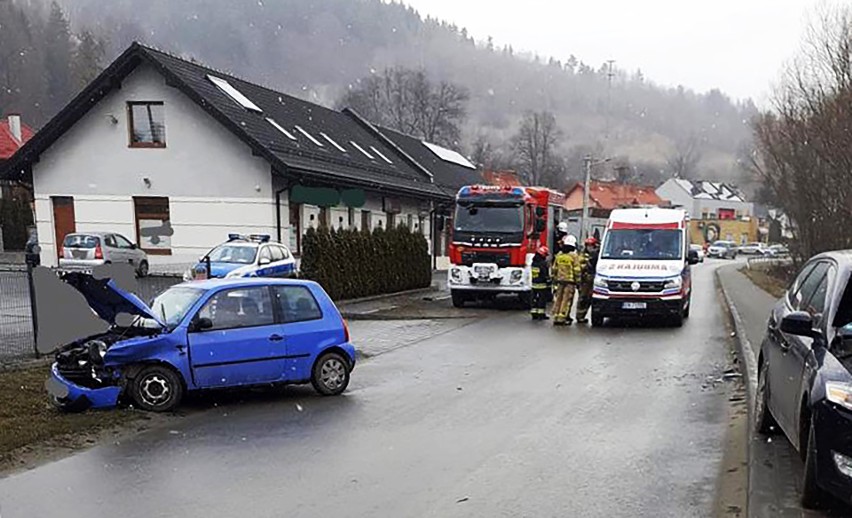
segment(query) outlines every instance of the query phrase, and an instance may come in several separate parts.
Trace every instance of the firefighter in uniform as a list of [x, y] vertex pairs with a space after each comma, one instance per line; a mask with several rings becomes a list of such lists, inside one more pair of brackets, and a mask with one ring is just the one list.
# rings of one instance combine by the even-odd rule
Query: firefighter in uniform
[[545, 246], [540, 246], [533, 257], [531, 266], [532, 280], [532, 291], [531, 318], [534, 320], [545, 320], [548, 318], [546, 314], [546, 306], [548, 299], [550, 278], [549, 257], [549, 249]]
[[581, 276], [579, 286], [579, 294], [576, 315], [578, 323], [586, 323], [588, 313], [592, 303], [593, 285], [598, 257], [598, 240], [594, 237], [590, 237], [585, 240], [583, 252], [580, 257], [581, 261]]
[[581, 262], [576, 250], [576, 237], [569, 235], [564, 238], [559, 252], [554, 259], [553, 272], [553, 279], [555, 287], [555, 299], [553, 309], [553, 325], [569, 325], [573, 322], [569, 315], [574, 300], [576, 285], [580, 281], [581, 271]]

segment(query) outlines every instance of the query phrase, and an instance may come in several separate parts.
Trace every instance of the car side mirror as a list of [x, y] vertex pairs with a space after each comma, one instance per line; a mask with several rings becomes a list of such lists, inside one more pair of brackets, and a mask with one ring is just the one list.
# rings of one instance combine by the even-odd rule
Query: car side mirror
[[213, 323], [211, 319], [207, 317], [199, 317], [192, 321], [190, 327], [190, 331], [195, 332], [202, 331], [213, 328]]
[[137, 244], [133, 243], [131, 243], [130, 246], [130, 248], [134, 250], [138, 248]]
[[261, 258], [258, 263], [261, 267], [262, 266], [270, 264], [271, 260], [268, 258]]
[[535, 231], [540, 233], [546, 230], [546, 221], [543, 219], [537, 219], [535, 223]]
[[694, 265], [699, 263], [699, 259], [698, 252], [695, 250], [690, 250], [688, 251], [687, 260], [688, 264], [693, 265]]
[[535, 209], [535, 213], [538, 218], [543, 218], [545, 215], [545, 209], [542, 207], [536, 207]]
[[781, 331], [790, 335], [808, 337], [814, 337], [816, 333], [813, 327], [814, 323], [813, 319], [809, 313], [801, 311], [796, 311], [784, 317], [781, 322]]

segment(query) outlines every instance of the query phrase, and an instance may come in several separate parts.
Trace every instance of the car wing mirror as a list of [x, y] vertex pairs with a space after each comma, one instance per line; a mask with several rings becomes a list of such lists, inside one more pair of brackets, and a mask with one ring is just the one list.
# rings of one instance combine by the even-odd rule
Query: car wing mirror
[[138, 245], [134, 243], [131, 243], [130, 246], [130, 248], [134, 250], [138, 248]]
[[542, 207], [536, 207], [535, 209], [535, 213], [537, 217], [541, 218], [545, 216], [545, 209]]
[[781, 331], [790, 335], [808, 337], [814, 337], [817, 333], [814, 329], [814, 322], [812, 317], [809, 313], [801, 311], [796, 311], [785, 316], [781, 322]]
[[271, 260], [268, 258], [261, 258], [258, 263], [259, 265], [264, 266], [262, 265], [267, 265], [271, 263]]
[[540, 233], [546, 230], [546, 221], [543, 219], [537, 219], [535, 225], [535, 231]]
[[193, 320], [190, 326], [190, 331], [195, 332], [203, 331], [209, 329], [213, 328], [213, 323], [211, 319], [207, 317], [200, 317]]

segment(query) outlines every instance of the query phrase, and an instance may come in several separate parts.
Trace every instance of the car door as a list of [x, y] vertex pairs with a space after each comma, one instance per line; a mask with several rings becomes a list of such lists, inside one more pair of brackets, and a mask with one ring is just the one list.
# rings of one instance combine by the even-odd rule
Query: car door
[[784, 386], [787, 382], [783, 369], [786, 351], [788, 347], [786, 335], [780, 332], [780, 324], [784, 317], [795, 311], [796, 297], [800, 289], [817, 264], [809, 262], [801, 269], [782, 300], [775, 306], [769, 320], [764, 350], [765, 360], [768, 364], [767, 378], [769, 383], [769, 406], [779, 425], [786, 431], [788, 427], [787, 423], [791, 421], [791, 416], [787, 415], [788, 409], [782, 403]]
[[211, 296], [197, 313], [195, 320], [206, 318], [213, 324], [210, 328], [189, 333], [190, 360], [195, 383], [202, 388], [233, 386], [272, 382], [281, 380], [285, 367], [286, 347], [281, 327], [275, 320], [269, 286], [253, 286], [224, 289]]
[[289, 250], [284, 245], [271, 245], [274, 254], [276, 250], [280, 253], [281, 258], [276, 267], [277, 276], [285, 278], [291, 277], [295, 270], [295, 262]]
[[256, 276], [269, 277], [274, 276], [274, 267], [272, 263], [272, 256], [270, 248], [270, 245], [263, 245], [258, 249], [257, 265]]
[[[799, 401], [801, 372], [804, 365], [804, 357], [799, 356], [809, 354], [813, 338], [792, 335], [779, 331], [780, 335], [778, 352], [775, 358], [774, 371], [774, 378], [770, 380], [770, 390], [776, 399], [784, 422], [782, 426], [791, 438], [795, 437], [798, 431], [796, 419]], [[789, 301], [789, 312], [806, 310], [809, 302], [825, 277], [830, 264], [824, 261], [819, 261], [814, 263], [808, 274], [794, 292]]]
[[[814, 326], [820, 333], [815, 337], [790, 336], [790, 347], [787, 352], [783, 366], [785, 373], [790, 381], [788, 385], [790, 389], [781, 395], [786, 399], [781, 403], [791, 409], [794, 425], [799, 423], [802, 396], [809, 388], [803, 386], [809, 378], [808, 372], [816, 367], [816, 362], [814, 350], [819, 347], [827, 347], [825, 340], [827, 329], [826, 322], [824, 317], [827, 313], [826, 302], [828, 294], [833, 287], [836, 277], [836, 267], [830, 262], [826, 261], [820, 264], [809, 277], [801, 291], [804, 295], [814, 279], [816, 286], [809, 298], [803, 299], [797, 310], [806, 312], [813, 318]], [[798, 432], [801, 428], [795, 425], [793, 431]], [[798, 434], [794, 439], [798, 445]], [[818, 273], [822, 268], [823, 274]]]
[[287, 345], [288, 360], [287, 367], [287, 380], [296, 381], [308, 379], [317, 351], [342, 341], [342, 333], [340, 333], [340, 325], [332, 325], [325, 316], [317, 299], [308, 287], [301, 285], [280, 285], [271, 287]]
[[117, 242], [112, 234], [105, 234], [102, 239], [103, 243], [103, 249], [104, 259], [114, 264], [119, 264], [127, 261], [125, 256], [118, 246]]
[[120, 234], [113, 234], [114, 238], [119, 248], [125, 256], [127, 261], [135, 267], [138, 267], [140, 260], [140, 255], [136, 249], [135, 249], [130, 241]]

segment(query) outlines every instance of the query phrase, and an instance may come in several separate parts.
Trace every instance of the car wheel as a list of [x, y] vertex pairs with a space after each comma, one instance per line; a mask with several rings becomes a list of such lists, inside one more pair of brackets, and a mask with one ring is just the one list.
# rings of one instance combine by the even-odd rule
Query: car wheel
[[139, 266], [137, 272], [137, 276], [140, 278], [146, 277], [148, 275], [149, 271], [149, 266], [147, 261], [144, 260], [139, 263]]
[[465, 307], [464, 306], [466, 298], [463, 294], [456, 291], [451, 292], [452, 303], [454, 307], [459, 308]]
[[691, 294], [689, 300], [688, 298], [688, 303], [686, 307], [683, 312], [683, 317], [684, 319], [688, 319], [690, 315], [691, 307]]
[[314, 388], [321, 395], [325, 396], [340, 395], [347, 387], [350, 380], [350, 369], [347, 360], [342, 357], [339, 353], [331, 352], [323, 355], [315, 364], [313, 368], [311, 381]]
[[674, 327], [682, 327], [684, 322], [685, 312], [682, 310], [672, 315], [671, 322]]
[[755, 403], [755, 430], [759, 433], [765, 435], [772, 435], [777, 429], [777, 424], [768, 407], [769, 401], [768, 365], [764, 360], [763, 364], [759, 367]]
[[598, 313], [593, 310], [591, 316], [591, 323], [592, 327], [603, 327], [605, 318], [604, 316]]
[[165, 412], [173, 410], [181, 401], [184, 389], [180, 377], [173, 369], [160, 365], [153, 365], [144, 368], [132, 379], [130, 387], [131, 399], [142, 409], [155, 412]]
[[801, 501], [803, 507], [811, 509], [818, 508], [824, 497], [822, 489], [817, 485], [817, 453], [814, 435], [814, 430], [813, 421], [811, 418], [809, 426], [807, 445], [805, 455], [805, 461]]

